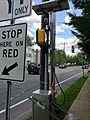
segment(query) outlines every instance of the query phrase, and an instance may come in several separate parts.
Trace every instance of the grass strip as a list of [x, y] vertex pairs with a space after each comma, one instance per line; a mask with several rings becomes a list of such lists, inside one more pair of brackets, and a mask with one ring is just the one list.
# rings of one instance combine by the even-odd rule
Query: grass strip
[[[68, 88], [64, 90], [65, 96], [65, 104], [62, 106], [61, 106], [64, 110], [68, 112], [69, 109], [72, 104], [76, 98], [80, 91], [83, 85], [88, 78], [89, 77], [89, 73], [85, 74], [84, 78], [82, 77], [79, 79], [69, 87]], [[62, 93], [56, 97], [56, 100], [58, 104], [61, 104], [63, 100], [63, 94]], [[63, 120], [66, 114], [65, 113], [61, 111], [58, 115], [58, 117], [61, 119], [59, 120]]]
[[30, 116], [30, 117], [25, 120], [32, 120], [32, 116]]

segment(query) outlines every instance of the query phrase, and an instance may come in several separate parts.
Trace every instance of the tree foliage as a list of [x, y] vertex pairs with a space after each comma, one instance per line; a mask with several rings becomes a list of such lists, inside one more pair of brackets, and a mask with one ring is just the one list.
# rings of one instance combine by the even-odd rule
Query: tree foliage
[[33, 44], [33, 42], [34, 38], [28, 35], [27, 36], [26, 40], [27, 46], [32, 46]]
[[81, 16], [77, 16], [77, 15], [73, 13], [74, 14], [68, 13], [69, 17], [70, 15], [71, 21], [68, 23], [65, 24], [72, 25], [74, 29], [75, 30], [71, 31], [73, 35], [77, 37], [79, 39], [78, 46], [80, 49], [90, 56], [90, 0], [73, 0], [73, 1], [75, 8], [79, 8], [82, 9], [82, 13]]
[[55, 64], [63, 64], [61, 63], [66, 62], [65, 60], [66, 56], [65, 52], [63, 50], [57, 49], [56, 48], [55, 55]]

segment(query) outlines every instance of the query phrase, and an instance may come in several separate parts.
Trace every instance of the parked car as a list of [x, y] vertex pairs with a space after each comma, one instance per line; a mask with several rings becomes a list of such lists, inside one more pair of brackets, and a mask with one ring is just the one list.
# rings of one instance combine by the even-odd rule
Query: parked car
[[88, 69], [89, 65], [82, 65], [82, 69]]
[[29, 74], [34, 73], [39, 74], [40, 72], [40, 64], [34, 63], [33, 64], [32, 62], [28, 64], [27, 70]]
[[63, 68], [63, 69], [67, 67], [67, 65], [65, 64], [61, 64], [60, 63], [59, 68]]

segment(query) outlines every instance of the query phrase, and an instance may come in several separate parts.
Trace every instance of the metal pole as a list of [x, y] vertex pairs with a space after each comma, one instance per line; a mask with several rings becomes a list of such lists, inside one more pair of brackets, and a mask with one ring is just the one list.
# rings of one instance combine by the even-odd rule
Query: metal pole
[[[53, 103], [55, 99], [55, 93], [54, 95], [55, 85], [55, 77], [54, 73], [55, 69], [55, 26], [56, 18], [56, 14], [55, 13], [51, 13], [50, 16], [50, 38], [51, 52], [51, 87], [52, 91], [51, 95], [52, 93], [51, 98], [51, 103]], [[52, 104], [50, 107], [51, 112], [54, 114], [55, 110], [54, 106]], [[54, 120], [53, 116], [52, 118], [51, 116], [50, 120]]]
[[[12, 82], [11, 81], [7, 81], [7, 92], [6, 105], [6, 120], [10, 120], [10, 112], [11, 98], [11, 94]], [[12, 17], [10, 25], [11, 23], [11, 25], [15, 23], [15, 20], [13, 18], [13, 6], [14, 0], [10, 1], [12, 2], [12, 9], [11, 7], [12, 11]]]
[[41, 47], [40, 60], [41, 67], [40, 68], [40, 89], [43, 90], [44, 90], [44, 74], [45, 70], [44, 72], [45, 59], [45, 54], [44, 47]]
[[[44, 67], [45, 63], [45, 46], [41, 46], [41, 50], [40, 59], [41, 66], [40, 71], [40, 89], [43, 90], [44, 90], [44, 81], [45, 71]], [[41, 21], [41, 27], [42, 29], [45, 28], [44, 21], [44, 16], [42, 14]], [[41, 1], [44, 2], [44, 0]]]
[[45, 25], [46, 33], [46, 41], [45, 54], [45, 90], [49, 90], [49, 78], [48, 74], [49, 76], [48, 69], [48, 49], [49, 35], [49, 14], [46, 14], [46, 19], [45, 17], [46, 21], [46, 27]]
[[[7, 93], [6, 106], [6, 120], [10, 120], [10, 110], [11, 98], [11, 94], [12, 82], [11, 81], [7, 81]], [[12, 24], [14, 24], [14, 20], [12, 18], [11, 23]]]
[[[48, 50], [45, 49], [49, 49], [45, 46], [47, 45], [44, 46], [41, 46], [41, 54], [40, 61], [41, 65], [40, 74], [40, 89], [43, 90], [48, 90], [49, 89], [48, 82]], [[41, 23], [41, 27], [42, 29], [46, 29], [45, 18], [47, 16], [43, 15], [42, 16]], [[46, 0], [42, 0], [42, 2], [48, 1]], [[48, 17], [48, 19], [49, 19], [49, 18]]]
[[55, 78], [53, 70], [55, 70], [55, 26], [56, 18], [56, 14], [55, 13], [51, 13], [50, 16], [50, 38], [51, 52], [51, 85], [54, 81], [55, 83]]
[[11, 92], [12, 82], [11, 81], [7, 81], [7, 93], [6, 106], [6, 120], [10, 120], [10, 110], [11, 98]]

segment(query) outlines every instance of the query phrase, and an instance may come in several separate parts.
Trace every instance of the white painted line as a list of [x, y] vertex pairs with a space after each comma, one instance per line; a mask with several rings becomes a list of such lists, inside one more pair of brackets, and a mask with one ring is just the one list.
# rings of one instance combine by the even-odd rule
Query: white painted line
[[[11, 109], [25, 102], [29, 100], [29, 98], [27, 98], [23, 100], [11, 106], [10, 105], [10, 109]], [[4, 109], [0, 111], [0, 114], [4, 113], [6, 110]]]
[[13, 100], [15, 98], [13, 97], [10, 99]]
[[21, 93], [24, 94], [24, 91]]
[[[58, 83], [61, 84], [73, 78], [82, 74], [83, 72], [80, 73], [75, 75], [70, 77], [71, 78], [68, 78]], [[57, 86], [58, 86], [58, 84], [54, 85]]]
[[17, 94], [17, 96], [20, 96], [22, 94]]
[[1, 114], [5, 112], [7, 110], [3, 109], [5, 110], [1, 110], [0, 113]]
[[11, 109], [25, 102], [29, 100], [29, 98], [27, 98], [11, 106], [10, 109]]

